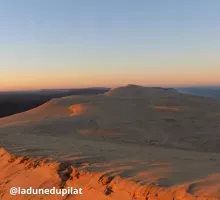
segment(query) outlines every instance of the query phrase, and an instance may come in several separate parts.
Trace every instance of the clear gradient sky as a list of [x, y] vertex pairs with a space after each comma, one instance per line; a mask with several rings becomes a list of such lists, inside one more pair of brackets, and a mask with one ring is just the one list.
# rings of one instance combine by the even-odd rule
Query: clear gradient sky
[[215, 0], [0, 0], [0, 90], [16, 90], [50, 88], [63, 88], [97, 86], [108, 86], [113, 87], [130, 83], [144, 85], [176, 86], [183, 85], [220, 85], [220, 0]]

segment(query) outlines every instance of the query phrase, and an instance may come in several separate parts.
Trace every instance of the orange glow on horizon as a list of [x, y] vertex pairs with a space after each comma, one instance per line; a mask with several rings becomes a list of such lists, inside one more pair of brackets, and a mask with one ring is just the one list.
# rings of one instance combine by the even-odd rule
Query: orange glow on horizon
[[90, 87], [114, 87], [128, 84], [147, 85], [173, 86], [196, 85], [220, 85], [219, 72], [207, 72], [199, 73], [195, 72], [187, 73], [177, 72], [137, 73], [119, 72], [117, 73], [108, 73], [86, 74], [79, 74], [75, 75], [69, 74], [62, 75], [58, 74], [38, 74], [34, 75], [28, 74], [22, 75], [18, 74], [14, 74], [0, 75], [0, 91], [5, 90], [30, 90], [34, 89], [55, 88]]
[[0, 91], [19, 90], [28, 90], [49, 89], [76, 88], [99, 87], [116, 87], [129, 84], [133, 84], [145, 86], [160, 86], [164, 87], [193, 86], [199, 86], [204, 85], [209, 86], [220, 85], [219, 77], [219, 73], [209, 72], [199, 72], [184, 73], [176, 72], [141, 73], [137, 72], [135, 73], [123, 72], [118, 72], [116, 73], [112, 73], [104, 74], [106, 73], [92, 74], [79, 74], [75, 75], [69, 74], [37, 74], [33, 76], [29, 74], [23, 75], [17, 75], [15, 74], [4, 76], [0, 80]]

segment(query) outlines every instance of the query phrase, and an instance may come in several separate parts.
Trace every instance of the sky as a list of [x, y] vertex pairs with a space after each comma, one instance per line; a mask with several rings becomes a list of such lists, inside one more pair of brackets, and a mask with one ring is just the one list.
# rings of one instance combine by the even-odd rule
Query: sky
[[127, 84], [135, 84], [149, 86], [174, 86], [209, 85], [220, 85], [220, 0], [115, 0], [0, 0], [0, 90], [23, 90], [53, 88], [102, 87], [115, 87]]

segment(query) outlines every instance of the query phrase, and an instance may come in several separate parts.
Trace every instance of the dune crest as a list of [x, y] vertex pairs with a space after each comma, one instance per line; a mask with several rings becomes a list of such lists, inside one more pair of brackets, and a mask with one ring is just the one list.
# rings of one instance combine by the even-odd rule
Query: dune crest
[[179, 92], [174, 89], [167, 88], [153, 87], [148, 87], [140, 86], [132, 84], [128, 84], [128, 85], [121, 87], [114, 88], [109, 91], [105, 93], [108, 96], [120, 97], [129, 98], [148, 98], [154, 95], [164, 96], [165, 95], [169, 95], [178, 94]]

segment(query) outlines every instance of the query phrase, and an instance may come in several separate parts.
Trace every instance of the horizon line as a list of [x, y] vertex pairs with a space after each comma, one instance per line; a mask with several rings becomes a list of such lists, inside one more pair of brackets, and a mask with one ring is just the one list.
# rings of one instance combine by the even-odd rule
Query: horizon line
[[[4, 90], [0, 90], [1, 93], [6, 92], [39, 92], [45, 90], [63, 90], [80, 89], [109, 89], [126, 86], [127, 85], [132, 85], [130, 84], [123, 84], [125, 85], [113, 86], [115, 87], [107, 86], [97, 86], [81, 87], [77, 87], [59, 88], [60, 87], [54, 88], [48, 88], [24, 89], [14, 89]], [[153, 87], [170, 88], [219, 88], [220, 90], [220, 84], [218, 85], [184, 85], [145, 85], [131, 84], [134, 85], [146, 87]]]

